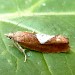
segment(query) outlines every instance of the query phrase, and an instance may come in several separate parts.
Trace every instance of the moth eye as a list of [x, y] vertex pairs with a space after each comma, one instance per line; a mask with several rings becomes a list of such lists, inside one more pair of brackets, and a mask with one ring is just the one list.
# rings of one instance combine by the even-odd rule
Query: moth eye
[[11, 37], [8, 39], [13, 39]]

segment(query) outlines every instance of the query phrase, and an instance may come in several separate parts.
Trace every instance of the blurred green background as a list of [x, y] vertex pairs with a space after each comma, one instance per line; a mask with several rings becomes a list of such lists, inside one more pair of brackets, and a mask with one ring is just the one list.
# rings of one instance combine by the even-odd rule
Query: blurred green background
[[[36, 75], [34, 74], [39, 75], [75, 75], [75, 40], [75, 0], [0, 0], [0, 75]], [[68, 53], [43, 53], [32, 51], [29, 49], [27, 53], [27, 60], [26, 64], [24, 61], [24, 57], [22, 53], [15, 47], [13, 41], [8, 39], [3, 35], [6, 33], [13, 32], [17, 32], [15, 31], [34, 31], [38, 33], [43, 33], [51, 35], [55, 35], [60, 34], [65, 36], [69, 38], [70, 46], [70, 52]]]

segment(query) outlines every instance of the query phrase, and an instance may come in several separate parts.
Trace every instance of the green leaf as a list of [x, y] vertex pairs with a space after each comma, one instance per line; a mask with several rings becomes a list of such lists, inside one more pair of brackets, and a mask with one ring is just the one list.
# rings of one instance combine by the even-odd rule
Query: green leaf
[[[75, 1], [73, 0], [72, 1], [68, 0], [48, 0], [10, 0], [4, 1], [6, 0], [0, 0], [0, 74], [3, 75], [38, 75], [75, 75], [75, 41], [74, 43], [75, 37], [75, 7]], [[65, 36], [69, 38], [70, 46], [70, 52], [68, 53], [43, 53], [32, 51], [30, 49], [26, 49], [29, 51], [26, 54], [28, 55], [26, 64], [24, 61], [24, 56], [14, 45], [13, 41], [7, 38], [4, 34], [12, 32], [16, 32], [17, 31], [34, 31], [38, 33], [43, 33], [51, 35], [55, 35], [60, 34]]]

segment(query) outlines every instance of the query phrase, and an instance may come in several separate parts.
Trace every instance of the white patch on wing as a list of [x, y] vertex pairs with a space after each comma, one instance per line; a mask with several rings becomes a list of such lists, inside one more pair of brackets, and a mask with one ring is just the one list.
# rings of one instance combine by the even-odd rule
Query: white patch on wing
[[52, 38], [56, 36], [55, 35], [51, 35], [50, 37], [50, 35], [42, 34], [36, 34], [36, 36], [38, 40], [41, 44], [43, 44]]

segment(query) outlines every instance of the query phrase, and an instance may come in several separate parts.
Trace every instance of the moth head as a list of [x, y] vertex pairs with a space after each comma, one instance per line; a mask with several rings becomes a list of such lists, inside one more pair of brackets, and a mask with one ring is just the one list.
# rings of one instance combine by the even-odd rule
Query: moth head
[[23, 40], [24, 38], [24, 32], [18, 31], [17, 32], [5, 34], [6, 38], [7, 36], [8, 38], [18, 42]]
[[13, 38], [14, 33], [7, 33], [9, 34], [5, 34], [5, 36], [11, 39]]

